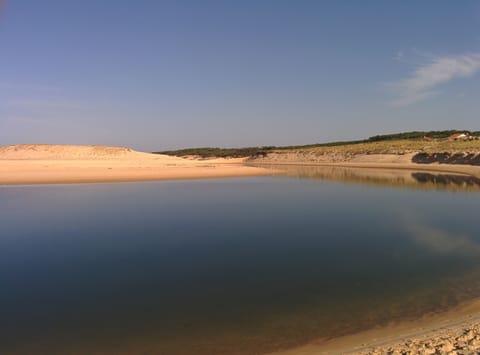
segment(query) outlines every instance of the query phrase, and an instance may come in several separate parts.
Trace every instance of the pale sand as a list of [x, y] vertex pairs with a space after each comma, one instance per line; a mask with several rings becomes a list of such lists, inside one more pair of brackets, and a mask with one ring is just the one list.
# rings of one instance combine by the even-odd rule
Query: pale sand
[[16, 145], [0, 147], [0, 185], [105, 182], [213, 178], [270, 175], [279, 174], [278, 170], [264, 169], [255, 164], [335, 166], [342, 167], [389, 169], [402, 169], [460, 173], [480, 177], [480, 166], [436, 164], [419, 164], [411, 163], [412, 154], [398, 155], [377, 154], [353, 156], [346, 161], [343, 157], [315, 157], [315, 161], [293, 153], [277, 155], [273, 154], [264, 159], [249, 160], [244, 158], [226, 159], [222, 158], [211, 159], [182, 158], [163, 155], [138, 152], [122, 147], [56, 145]]
[[0, 147], [0, 185], [39, 184], [67, 183], [109, 182], [186, 179], [190, 179], [274, 175], [275, 171], [243, 165], [244, 159], [216, 159], [202, 160], [190, 158], [180, 158], [163, 155], [137, 152], [125, 147], [83, 146], [59, 145], [16, 145], [12, 146]]
[[[463, 304], [447, 312], [431, 315], [427, 315], [418, 320], [401, 322], [384, 327], [377, 328], [329, 340], [320, 339], [303, 346], [288, 350], [271, 353], [271, 355], [309, 355], [332, 354], [433, 354], [456, 354], [455, 349], [456, 346], [459, 354], [470, 354], [472, 350], [480, 350], [480, 298]], [[470, 339], [461, 339], [465, 334]], [[461, 348], [467, 352], [460, 352]], [[449, 350], [445, 351], [446, 346]]]

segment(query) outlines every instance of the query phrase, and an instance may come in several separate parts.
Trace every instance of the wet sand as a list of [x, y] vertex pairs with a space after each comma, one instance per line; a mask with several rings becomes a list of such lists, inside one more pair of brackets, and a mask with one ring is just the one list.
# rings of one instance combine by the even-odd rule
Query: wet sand
[[293, 349], [271, 353], [273, 355], [301, 355], [334, 354], [423, 354], [433, 354], [437, 353], [460, 354], [468, 353], [480, 349], [480, 298], [465, 303], [447, 312], [427, 315], [414, 321], [406, 321], [361, 332], [351, 335], [335, 338], [330, 340], [320, 339], [309, 344]]

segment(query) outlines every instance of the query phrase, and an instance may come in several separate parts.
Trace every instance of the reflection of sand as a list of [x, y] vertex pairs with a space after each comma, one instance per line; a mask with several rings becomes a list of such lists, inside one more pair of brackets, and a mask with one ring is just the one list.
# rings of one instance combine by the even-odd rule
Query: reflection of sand
[[357, 168], [394, 169], [403, 169], [415, 171], [435, 171], [448, 173], [467, 174], [473, 176], [480, 177], [480, 166], [432, 163], [430, 164], [423, 164], [413, 163], [412, 160], [417, 153], [403, 154], [351, 154], [343, 152], [323, 154], [316, 153], [315, 150], [306, 150], [302, 151], [277, 151], [270, 153], [264, 157], [258, 157], [249, 160], [249, 164], [259, 164], [264, 165], [268, 164], [279, 165], [327, 166]]
[[390, 187], [432, 189], [443, 189], [463, 191], [480, 191], [480, 178], [464, 174], [459, 174], [409, 170], [408, 169], [364, 168], [332, 166], [294, 165], [259, 165], [255, 164], [255, 166], [260, 166], [269, 167], [282, 172], [286, 175], [301, 178], [317, 179], [341, 182], [344, 183], [354, 183], [377, 186]]
[[30, 184], [53, 183], [102, 182], [154, 180], [246, 176], [272, 174], [272, 172], [256, 167], [248, 167], [243, 165], [243, 159], [222, 159], [200, 160], [137, 152], [123, 147], [47, 145], [18, 145], [14, 146], [0, 147], [0, 184]]

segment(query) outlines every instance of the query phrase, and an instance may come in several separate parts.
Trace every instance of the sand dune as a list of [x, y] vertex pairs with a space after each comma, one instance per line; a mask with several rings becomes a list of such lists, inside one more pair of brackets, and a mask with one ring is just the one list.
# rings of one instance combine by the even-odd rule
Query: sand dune
[[17, 160], [33, 160], [58, 159], [62, 160], [83, 159], [91, 160], [102, 159], [124, 159], [153, 158], [158, 156], [148, 153], [137, 152], [127, 147], [96, 146], [94, 145], [89, 146], [77, 145], [59, 145], [37, 144], [22, 144], [16, 145], [0, 147], [0, 159]]
[[125, 147], [62, 145], [32, 144], [28, 145], [17, 145], [0, 147], [0, 184], [74, 183], [85, 182], [103, 182], [182, 179], [227, 177], [261, 175], [272, 175], [272, 171], [255, 167], [248, 167], [243, 165], [244, 159], [220, 159], [202, 160], [190, 158], [181, 158], [164, 155], [139, 152]]

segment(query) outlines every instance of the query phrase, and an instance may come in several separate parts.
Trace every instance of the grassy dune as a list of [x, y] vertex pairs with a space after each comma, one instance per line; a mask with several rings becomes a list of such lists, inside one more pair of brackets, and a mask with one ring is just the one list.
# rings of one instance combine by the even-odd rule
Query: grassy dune
[[295, 151], [313, 151], [321, 153], [342, 153], [365, 154], [405, 154], [418, 152], [431, 153], [480, 153], [480, 140], [457, 141], [443, 140], [434, 140], [430, 141], [416, 139], [412, 140], [394, 140], [358, 143], [333, 146], [323, 146], [303, 148], [295, 148], [290, 150]]
[[423, 139], [402, 139], [373, 141], [369, 140], [350, 142], [337, 142], [322, 144], [317, 144], [300, 146], [274, 147], [222, 148], [193, 148], [180, 150], [159, 152], [158, 153], [176, 156], [199, 156], [204, 158], [223, 157], [249, 157], [264, 156], [272, 152], [315, 152], [320, 154], [325, 153], [378, 154], [404, 154], [420, 152], [423, 153], [480, 153], [480, 140], [454, 141], [446, 139], [425, 140]]

